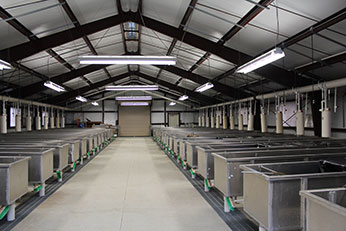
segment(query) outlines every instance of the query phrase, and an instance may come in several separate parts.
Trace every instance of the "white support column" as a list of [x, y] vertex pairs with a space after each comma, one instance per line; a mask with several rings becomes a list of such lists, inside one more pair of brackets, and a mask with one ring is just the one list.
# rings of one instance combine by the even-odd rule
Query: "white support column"
[[332, 136], [331, 131], [331, 119], [332, 117], [331, 110], [328, 108], [321, 110], [322, 116], [322, 137], [325, 138], [330, 138]]
[[254, 131], [254, 116], [251, 111], [248, 116], [248, 128], [247, 126], [248, 131]]
[[282, 134], [283, 132], [283, 116], [281, 111], [277, 111], [276, 114], [276, 133], [278, 134]]
[[296, 117], [296, 135], [299, 136], [303, 136], [304, 134], [304, 115], [303, 111], [299, 110], [298, 112], [297, 110]]

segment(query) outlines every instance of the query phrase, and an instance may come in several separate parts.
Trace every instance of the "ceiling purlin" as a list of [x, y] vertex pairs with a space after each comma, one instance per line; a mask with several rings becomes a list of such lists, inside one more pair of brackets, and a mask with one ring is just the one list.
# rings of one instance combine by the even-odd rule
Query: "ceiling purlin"
[[[31, 41], [36, 41], [40, 39], [35, 35], [27, 28], [4, 9], [0, 6], [0, 17], [4, 19], [10, 19], [6, 21], [9, 24], [25, 36]], [[55, 59], [61, 64], [70, 70], [74, 70], [74, 68], [65, 60], [60, 56], [53, 50], [51, 49], [47, 49], [46, 51], [49, 55]], [[44, 80], [50, 79], [48, 77], [42, 78], [44, 75], [40, 74], [42, 75], [34, 75], [36, 76]], [[21, 70], [25, 70], [25, 69], [29, 70], [29, 73], [36, 74], [28, 68], [25, 68]], [[88, 84], [92, 83], [85, 78], [84, 79]], [[13, 61], [14, 65], [16, 65], [15, 61]], [[22, 64], [21, 67], [25, 67]]]
[[[264, 8], [259, 6], [260, 5], [266, 7], [271, 4], [274, 0], [261, 0], [261, 1], [257, 3], [259, 4], [254, 6], [251, 10], [238, 21], [237, 24], [232, 27], [217, 43], [223, 45], [235, 35], [245, 26], [264, 10]], [[192, 72], [198, 68], [201, 64], [211, 56], [211, 52], [207, 52], [188, 70]]]
[[[192, 14], [193, 10], [196, 5], [198, 1], [199, 0], [191, 0], [191, 1], [182, 19], [178, 28], [181, 30], [183, 30], [185, 27], [188, 21]], [[173, 39], [168, 50], [166, 55], [168, 56], [171, 55], [172, 52], [178, 40], [175, 38], [173, 38]], [[163, 69], [160, 69], [156, 77], [157, 79], [160, 77], [162, 70]], [[177, 83], [176, 85], [178, 85]]]

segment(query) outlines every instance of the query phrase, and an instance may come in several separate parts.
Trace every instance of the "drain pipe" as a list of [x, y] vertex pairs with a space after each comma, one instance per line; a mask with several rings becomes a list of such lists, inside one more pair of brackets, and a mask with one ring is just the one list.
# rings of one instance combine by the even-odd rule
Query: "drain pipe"
[[[299, 136], [303, 136], [304, 134], [304, 114], [301, 108], [301, 101], [300, 94], [298, 93], [296, 93], [296, 105], [297, 109], [296, 116], [296, 135]], [[307, 98], [306, 99], [307, 101]]]
[[233, 112], [233, 105], [230, 105], [230, 129], [233, 130], [235, 129], [235, 118]]
[[228, 124], [226, 123], [228, 122], [227, 119], [226, 106], [223, 106], [223, 123], [222, 123], [223, 125], [223, 129], [227, 129]]
[[7, 132], [7, 122], [6, 107], [6, 102], [4, 101], [2, 101], [3, 108], [2, 110], [2, 114], [0, 118], [0, 129], [2, 134], [6, 134]]
[[239, 103], [238, 112], [238, 130], [241, 131], [243, 130], [243, 115], [241, 113], [241, 103]]
[[32, 120], [30, 108], [30, 105], [28, 105], [27, 109], [26, 124], [26, 131], [31, 131], [32, 129]]
[[41, 130], [41, 123], [40, 110], [38, 105], [37, 108], [37, 112], [36, 116], [35, 121], [36, 130]]
[[275, 101], [276, 115], [276, 133], [278, 134], [282, 134], [283, 132], [283, 118], [282, 111], [280, 109], [280, 97], [275, 97]]
[[16, 126], [15, 128], [16, 132], [21, 132], [21, 113], [19, 104], [17, 104], [16, 117], [15, 116], [16, 122]]
[[249, 112], [248, 117], [248, 125], [247, 130], [250, 131], [254, 131], [254, 118], [253, 109], [252, 100], [250, 100]]
[[45, 108], [44, 123], [44, 129], [47, 130], [48, 130], [48, 114], [46, 106]]

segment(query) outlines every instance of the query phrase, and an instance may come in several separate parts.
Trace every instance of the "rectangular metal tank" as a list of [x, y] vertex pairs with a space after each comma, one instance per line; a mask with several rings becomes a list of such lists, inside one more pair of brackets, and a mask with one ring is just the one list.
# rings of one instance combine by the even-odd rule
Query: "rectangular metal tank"
[[35, 184], [42, 184], [53, 175], [54, 171], [53, 170], [53, 153], [54, 149], [50, 148], [51, 149], [43, 148], [38, 148], [16, 149], [12, 149], [0, 148], [0, 156], [20, 156], [31, 157], [29, 164], [29, 182]]
[[14, 202], [28, 192], [28, 181], [29, 163], [30, 157], [1, 156], [0, 159], [0, 205], [5, 206], [13, 204]]
[[341, 231], [345, 230], [346, 226], [346, 188], [336, 188], [324, 189], [312, 190], [300, 191], [301, 198], [306, 201], [305, 212], [305, 218], [304, 223], [306, 231], [322, 231], [331, 230]]
[[244, 211], [255, 220], [259, 223], [261, 228], [268, 231], [299, 230], [303, 229], [302, 217], [304, 217], [305, 205], [304, 200], [300, 200], [299, 191], [304, 190], [316, 189], [334, 187], [339, 187], [344, 185], [346, 181], [346, 171], [340, 172], [335, 170], [331, 171], [327, 171], [323, 165], [325, 163], [318, 161], [312, 161], [310, 162], [300, 162], [282, 163], [247, 165], [240, 166], [244, 171]]

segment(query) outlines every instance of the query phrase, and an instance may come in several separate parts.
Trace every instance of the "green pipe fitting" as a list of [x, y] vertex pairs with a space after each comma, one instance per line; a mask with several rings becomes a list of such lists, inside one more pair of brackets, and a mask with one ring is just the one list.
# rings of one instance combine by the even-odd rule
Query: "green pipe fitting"
[[57, 178], [60, 179], [62, 178], [61, 173], [61, 171], [59, 169], [57, 172], [56, 170]]
[[42, 189], [42, 185], [39, 186], [34, 189], [34, 192], [37, 192], [41, 190]]
[[209, 183], [207, 179], [204, 179], [205, 183], [206, 186], [209, 191], [210, 189]]
[[196, 175], [195, 174], [192, 168], [190, 170], [192, 176]]
[[10, 208], [10, 206], [6, 206], [4, 210], [1, 212], [0, 216], [0, 220], [1, 220], [5, 217], [8, 212]]
[[233, 211], [234, 211], [234, 208], [229, 198], [230, 197], [225, 197], [225, 198], [230, 210]]
[[76, 165], [76, 161], [75, 163], [74, 161], [72, 169], [75, 170]]

